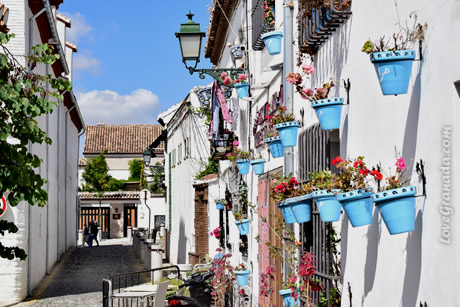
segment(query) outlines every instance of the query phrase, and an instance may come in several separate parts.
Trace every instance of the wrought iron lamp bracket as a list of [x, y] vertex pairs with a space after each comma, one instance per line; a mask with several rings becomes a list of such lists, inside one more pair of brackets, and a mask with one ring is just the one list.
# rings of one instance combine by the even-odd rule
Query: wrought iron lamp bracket
[[[239, 74], [245, 73], [245, 69], [241, 68], [230, 68], [208, 69], [195, 69], [195, 67], [187, 67], [191, 75], [192, 74], [196, 72], [199, 74], [199, 78], [201, 79], [205, 79], [205, 75], [208, 75], [219, 82], [219, 84], [223, 84], [223, 80], [221, 78], [221, 74], [224, 72], [234, 80], [237, 79]], [[232, 87], [233, 89], [234, 85], [232, 84], [228, 84], [227, 87]]]

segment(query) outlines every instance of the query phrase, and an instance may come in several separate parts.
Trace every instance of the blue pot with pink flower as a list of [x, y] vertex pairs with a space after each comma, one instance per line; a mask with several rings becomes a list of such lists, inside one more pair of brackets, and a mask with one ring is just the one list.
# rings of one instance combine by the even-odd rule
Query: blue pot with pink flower
[[373, 206], [371, 197], [373, 193], [364, 189], [359, 189], [357, 190], [351, 191], [337, 194], [337, 198], [341, 204], [349, 220], [353, 227], [357, 227], [372, 224], [373, 219], [372, 216]]
[[236, 88], [238, 95], [239, 98], [249, 97], [249, 83], [245, 82], [237, 82], [239, 83], [235, 83], [234, 87]]
[[299, 121], [293, 121], [291, 122], [285, 122], [279, 123], [274, 125], [278, 132], [283, 147], [289, 147], [296, 146], [297, 142], [297, 139], [298, 129], [300, 125]]
[[379, 209], [386, 226], [391, 235], [413, 231], [415, 226], [415, 202], [416, 186], [408, 186], [389, 190], [377, 193], [372, 196], [373, 201]]
[[334, 98], [329, 98], [317, 100], [312, 102], [312, 106], [316, 113], [318, 119], [320, 123], [322, 130], [332, 130], [340, 128], [341, 120], [341, 114], [342, 108], [344, 101], [342, 97], [338, 97]]
[[275, 158], [276, 158], [284, 156], [284, 148], [281, 142], [281, 138], [278, 136], [274, 137], [271, 137], [265, 138], [265, 142], [268, 144], [269, 148], [270, 151], [274, 159]]

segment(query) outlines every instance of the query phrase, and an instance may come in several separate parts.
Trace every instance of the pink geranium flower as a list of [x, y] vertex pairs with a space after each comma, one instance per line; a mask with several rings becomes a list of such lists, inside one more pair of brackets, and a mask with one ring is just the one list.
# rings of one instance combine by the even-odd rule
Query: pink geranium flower
[[295, 73], [291, 72], [286, 77], [286, 79], [289, 83], [294, 84], [300, 84], [302, 81], [302, 77], [299, 73]]
[[226, 85], [226, 86], [230, 84], [232, 84], [232, 80], [231, 78], [227, 76], [223, 81], [224, 85]]
[[396, 165], [398, 170], [401, 171], [405, 169], [406, 167], [405, 161], [402, 157], [397, 159], [396, 160], [395, 166]]
[[315, 72], [315, 68], [311, 65], [303, 64], [301, 67], [303, 72], [309, 74], [313, 74]]
[[227, 73], [226, 72], [222, 72], [221, 74], [221, 78], [224, 79], [227, 77]]
[[239, 141], [234, 141], [233, 144], [233, 146], [238, 146], [239, 145]]

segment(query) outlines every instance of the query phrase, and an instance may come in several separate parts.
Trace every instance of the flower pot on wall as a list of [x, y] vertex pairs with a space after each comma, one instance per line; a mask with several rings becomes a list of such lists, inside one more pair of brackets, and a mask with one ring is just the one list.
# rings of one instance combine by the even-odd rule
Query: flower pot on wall
[[240, 83], [235, 83], [234, 87], [236, 88], [238, 95], [239, 98], [249, 97], [249, 83], [245, 82], [238, 82]]
[[302, 223], [307, 222], [311, 220], [311, 215], [312, 195], [310, 194], [306, 195], [290, 198], [285, 201], [285, 204], [290, 206], [297, 223]]
[[372, 63], [373, 63], [378, 77], [383, 95], [388, 95], [407, 94], [409, 82], [412, 69], [412, 64], [415, 57], [415, 50], [401, 50], [397, 51], [377, 52], [370, 55]]
[[332, 98], [317, 100], [312, 102], [312, 106], [315, 110], [321, 126], [322, 130], [331, 130], [340, 128], [342, 107], [344, 100], [340, 96], [336, 98]]
[[283, 299], [284, 305], [286, 307], [293, 307], [297, 305], [297, 306], [299, 305], [299, 301], [298, 299], [296, 300], [292, 297], [291, 296], [291, 289], [282, 289], [284, 290], [279, 290], [279, 292]]
[[268, 145], [273, 158], [276, 158], [284, 156], [284, 148], [281, 142], [281, 140], [279, 136], [275, 137], [273, 137], [265, 138], [265, 141]]
[[380, 211], [380, 213], [390, 234], [396, 234], [413, 231], [415, 224], [415, 202], [416, 186], [408, 186], [406, 187], [398, 188], [377, 193], [372, 196], [372, 199]]
[[341, 207], [340, 203], [333, 192], [329, 192], [326, 190], [322, 190], [318, 191], [313, 191], [312, 195], [316, 200], [317, 204], [320, 214], [321, 220], [324, 222], [330, 222], [339, 221], [341, 214]]
[[297, 142], [297, 138], [299, 123], [298, 121], [295, 121], [291, 122], [285, 122], [277, 124], [275, 124], [275, 128], [276, 128], [279, 134], [281, 142], [284, 148], [285, 147], [289, 147], [296, 146]]
[[230, 47], [230, 51], [231, 55], [233, 61], [236, 60], [242, 59], [243, 57], [243, 51], [241, 49], [241, 45], [234, 45]]
[[360, 189], [358, 190], [352, 191], [338, 194], [337, 197], [345, 211], [349, 220], [353, 227], [357, 227], [372, 224], [372, 209], [373, 209], [371, 197], [373, 193], [365, 190], [366, 189]]
[[234, 271], [234, 272], [236, 275], [239, 286], [247, 286], [248, 284], [249, 279], [250, 271]]
[[261, 35], [261, 37], [264, 41], [264, 43], [270, 55], [276, 55], [281, 53], [282, 32], [280, 31], [271, 31]]
[[249, 233], [250, 225], [250, 219], [246, 219], [239, 221], [235, 221], [236, 224], [240, 232], [240, 235], [247, 235]]
[[217, 201], [219, 202], [216, 202], [216, 209], [221, 210], [225, 209], [225, 203], [221, 201]]
[[265, 159], [258, 159], [250, 161], [250, 163], [252, 166], [253, 170], [256, 175], [260, 175], [264, 173], [264, 171]]
[[244, 175], [249, 173], [250, 163], [249, 159], [238, 159], [237, 161], [236, 159], [237, 166], [239, 170], [240, 174]]
[[292, 211], [291, 205], [283, 203], [280, 203], [277, 205], [281, 212], [283, 216], [283, 217], [287, 224], [291, 224], [296, 222], [296, 219]]

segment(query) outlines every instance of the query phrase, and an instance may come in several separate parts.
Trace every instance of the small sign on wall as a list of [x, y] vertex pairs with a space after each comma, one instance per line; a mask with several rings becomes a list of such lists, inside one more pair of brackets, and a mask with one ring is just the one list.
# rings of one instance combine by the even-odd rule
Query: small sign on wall
[[113, 214], [113, 218], [114, 220], [122, 218], [120, 217], [122, 216], [118, 213], [119, 214]]

